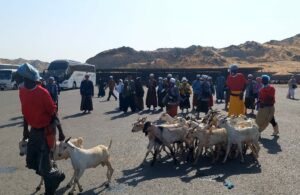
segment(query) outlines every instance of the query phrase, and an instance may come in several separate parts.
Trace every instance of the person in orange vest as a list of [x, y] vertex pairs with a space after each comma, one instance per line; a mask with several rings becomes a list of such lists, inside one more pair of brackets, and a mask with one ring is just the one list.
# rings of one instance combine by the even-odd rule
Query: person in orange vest
[[237, 116], [242, 114], [243, 116], [245, 113], [245, 106], [243, 100], [244, 92], [247, 82], [244, 75], [242, 73], [238, 73], [238, 66], [234, 64], [232, 64], [231, 66], [230, 64], [229, 71], [230, 73], [227, 78], [226, 84], [229, 90], [230, 96], [229, 101], [229, 105], [228, 116], [234, 115]]

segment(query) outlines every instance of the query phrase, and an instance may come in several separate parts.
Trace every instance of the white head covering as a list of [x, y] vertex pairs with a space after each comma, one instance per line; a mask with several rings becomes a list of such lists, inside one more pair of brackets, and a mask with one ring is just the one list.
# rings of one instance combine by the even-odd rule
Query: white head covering
[[175, 78], [171, 78], [170, 80], [170, 84], [171, 83], [175, 84], [176, 83], [176, 79]]
[[182, 80], [182, 82], [187, 82], [188, 81], [186, 77], [183, 77]]

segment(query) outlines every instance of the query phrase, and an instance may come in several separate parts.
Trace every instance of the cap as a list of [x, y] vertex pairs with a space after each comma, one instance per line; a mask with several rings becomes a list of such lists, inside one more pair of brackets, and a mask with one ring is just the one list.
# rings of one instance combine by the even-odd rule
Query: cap
[[19, 75], [32, 81], [39, 81], [41, 77], [40, 76], [38, 70], [30, 64], [28, 63], [26, 63], [22, 65], [17, 69], [17, 72]]

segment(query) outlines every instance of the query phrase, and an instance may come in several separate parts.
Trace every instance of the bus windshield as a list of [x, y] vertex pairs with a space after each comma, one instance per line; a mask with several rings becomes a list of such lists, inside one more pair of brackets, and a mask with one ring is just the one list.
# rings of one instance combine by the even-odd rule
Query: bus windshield
[[68, 62], [66, 61], [57, 61], [50, 63], [50, 64], [48, 68], [48, 71], [62, 70], [66, 70], [68, 67]]
[[0, 70], [0, 80], [11, 80], [12, 76], [12, 71], [10, 70]]

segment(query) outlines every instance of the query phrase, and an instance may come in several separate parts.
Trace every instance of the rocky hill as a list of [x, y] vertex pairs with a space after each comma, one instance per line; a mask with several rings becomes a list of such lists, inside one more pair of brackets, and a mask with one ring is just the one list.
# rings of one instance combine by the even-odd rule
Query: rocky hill
[[42, 71], [47, 68], [49, 64], [48, 62], [44, 62], [39, 60], [28, 60], [21, 58], [11, 60], [13, 59], [6, 59], [0, 58], [0, 64], [6, 64], [19, 65], [23, 64], [27, 62], [34, 66], [35, 67], [40, 71]]
[[248, 41], [239, 45], [231, 45], [231, 46], [219, 49], [212, 47], [191, 46], [187, 48], [163, 48], [152, 51], [137, 51], [129, 47], [123, 47], [104, 51], [89, 59], [85, 62], [96, 65], [98, 69], [117, 68], [171, 68], [184, 67], [189, 68], [212, 67], [224, 67], [231, 63], [237, 63], [243, 66], [262, 66], [267, 71], [283, 72], [294, 71], [300, 71], [300, 34], [280, 41], [272, 40], [263, 44], [252, 41]]

